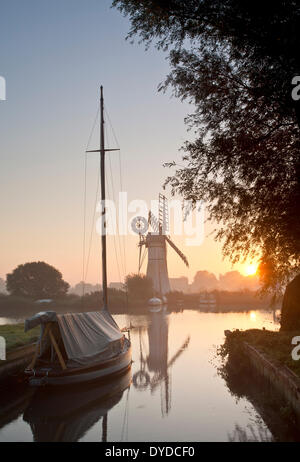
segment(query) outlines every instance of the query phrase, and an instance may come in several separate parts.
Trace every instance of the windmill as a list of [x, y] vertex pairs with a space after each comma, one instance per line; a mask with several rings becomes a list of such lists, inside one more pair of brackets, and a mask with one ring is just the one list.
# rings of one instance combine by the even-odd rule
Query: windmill
[[[167, 243], [171, 246], [183, 261], [187, 267], [189, 266], [187, 258], [178, 248], [167, 234], [169, 227], [169, 218], [167, 198], [163, 195], [159, 193], [158, 219], [150, 210], [148, 217], [148, 221], [143, 217], [137, 217], [133, 220], [132, 229], [139, 234], [139, 273], [147, 250], [148, 250], [148, 261], [146, 274], [152, 281], [155, 294], [162, 299], [170, 290], [170, 286], [168, 274], [167, 259]], [[141, 253], [144, 248], [144, 254]]]

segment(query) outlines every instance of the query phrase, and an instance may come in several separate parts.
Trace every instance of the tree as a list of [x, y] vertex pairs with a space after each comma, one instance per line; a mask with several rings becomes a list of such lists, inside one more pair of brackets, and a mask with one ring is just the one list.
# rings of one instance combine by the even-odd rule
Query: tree
[[152, 280], [148, 278], [144, 275], [135, 274], [131, 274], [126, 276], [125, 283], [126, 288], [128, 292], [129, 297], [135, 298], [139, 300], [146, 300], [152, 297], [153, 293], [153, 285]]
[[5, 294], [6, 292], [6, 287], [5, 282], [1, 277], [0, 280], [0, 294]]
[[7, 274], [6, 285], [8, 292], [12, 295], [27, 297], [35, 300], [38, 299], [51, 299], [65, 296], [70, 285], [62, 279], [62, 275], [58, 270], [44, 262], [38, 262], [33, 262], [20, 265], [11, 273]]
[[300, 327], [300, 275], [298, 275], [288, 284], [285, 292], [282, 305], [281, 320], [281, 331], [299, 331]]
[[197, 271], [197, 272], [194, 277], [194, 279], [192, 285], [192, 292], [199, 292], [207, 290], [209, 291], [216, 290], [218, 287], [218, 281], [215, 275], [214, 274], [207, 271]]
[[300, 75], [300, 8], [298, 2], [290, 0], [284, 1], [275, 0], [264, 9], [262, 2], [233, 0], [115, 0], [112, 4], [131, 20], [130, 38], [136, 35], [149, 46], [154, 40], [157, 47], [169, 51], [171, 71], [159, 89], [164, 90], [171, 87], [175, 96], [194, 104], [195, 111], [186, 118], [187, 125], [194, 131], [195, 139], [184, 144], [183, 149], [184, 166], [178, 166], [173, 162], [165, 165], [176, 168], [164, 184], [171, 186], [173, 194], [178, 193], [194, 203], [200, 199], [207, 203], [209, 219], [218, 223], [215, 238], [223, 242], [223, 253], [234, 262], [248, 258], [260, 258], [262, 263], [268, 261], [268, 271], [263, 278], [264, 288], [276, 291], [300, 270], [300, 152], [299, 145], [300, 101], [295, 101], [291, 96], [293, 76]]

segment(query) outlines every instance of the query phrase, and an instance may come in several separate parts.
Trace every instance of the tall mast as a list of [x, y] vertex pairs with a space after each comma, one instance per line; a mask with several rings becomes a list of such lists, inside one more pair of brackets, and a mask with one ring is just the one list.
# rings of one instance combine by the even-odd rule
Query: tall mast
[[101, 217], [102, 241], [102, 276], [103, 298], [103, 309], [108, 310], [107, 283], [107, 266], [106, 243], [106, 220], [105, 197], [105, 152], [110, 151], [119, 151], [119, 148], [115, 149], [105, 149], [104, 128], [104, 106], [103, 89], [103, 85], [100, 88], [100, 149], [92, 150], [86, 150], [87, 153], [100, 153], [100, 162], [101, 184], [101, 203], [103, 208]]
[[108, 311], [107, 292], [107, 274], [106, 251], [106, 219], [105, 196], [105, 151], [104, 128], [104, 105], [103, 90], [103, 86], [101, 86], [100, 91], [101, 95], [100, 100], [100, 112], [101, 116], [100, 121], [100, 160], [101, 182], [101, 201], [103, 209], [102, 212], [102, 275], [103, 301], [103, 308]]

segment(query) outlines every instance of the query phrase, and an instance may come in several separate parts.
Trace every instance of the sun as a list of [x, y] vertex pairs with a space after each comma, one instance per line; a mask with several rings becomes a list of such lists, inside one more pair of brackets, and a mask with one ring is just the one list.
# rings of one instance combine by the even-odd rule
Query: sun
[[245, 267], [245, 275], [248, 276], [256, 274], [257, 270], [257, 265], [253, 264], [250, 264]]
[[256, 321], [256, 313], [253, 311], [251, 311], [250, 314], [250, 320], [252, 321]]

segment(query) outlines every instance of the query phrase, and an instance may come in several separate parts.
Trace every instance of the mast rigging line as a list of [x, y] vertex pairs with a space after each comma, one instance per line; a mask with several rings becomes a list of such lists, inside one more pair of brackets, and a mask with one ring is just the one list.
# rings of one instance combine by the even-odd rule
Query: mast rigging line
[[[124, 192], [123, 183], [123, 175], [122, 158], [121, 153], [120, 144], [118, 140], [108, 112], [106, 107], [104, 104], [104, 110], [107, 117], [108, 122], [111, 129], [116, 146], [119, 148], [118, 156], [119, 162], [119, 168], [120, 186], [120, 190]], [[125, 248], [126, 248], [125, 241], [125, 236], [123, 234], [123, 249], [124, 267], [125, 275], [126, 277], [127, 269], [126, 253]]]
[[[139, 269], [138, 273], [140, 274], [140, 272], [142, 268], [145, 258], [147, 252], [147, 248], [145, 247], [142, 255], [139, 262]], [[141, 247], [140, 248], [141, 250]]]
[[[83, 281], [82, 295], [84, 298], [85, 292], [85, 279], [87, 270], [85, 270], [85, 261], [86, 239], [86, 212], [87, 190], [87, 151], [89, 147], [95, 128], [100, 112], [100, 107], [98, 107], [92, 128], [88, 138], [88, 140], [85, 151], [84, 164], [84, 188], [83, 221], [83, 252], [82, 259], [83, 257], [82, 268], [82, 283]], [[99, 182], [97, 179], [97, 189], [99, 186]], [[97, 178], [100, 177], [100, 169]]]
[[[120, 270], [118, 257], [117, 252], [116, 239], [114, 233], [113, 235], [113, 239], [115, 255], [117, 267], [118, 275], [119, 275], [119, 279], [121, 279], [121, 274]], [[106, 181], [107, 185], [107, 190], [109, 199], [111, 196], [110, 191], [110, 187], [108, 181]], [[109, 207], [109, 212], [110, 216], [107, 218], [111, 218], [109, 219], [113, 220], [113, 218], [111, 214], [111, 210]]]
[[[113, 136], [114, 142], [118, 149], [119, 171], [120, 191], [124, 192], [123, 183], [123, 177], [122, 158], [120, 144], [118, 140], [108, 112], [106, 107], [104, 103], [104, 112], [110, 128], [111, 132]], [[121, 239], [119, 231], [119, 213], [118, 218], [116, 222], [117, 228], [119, 249], [120, 253], [121, 266], [122, 268], [124, 285], [126, 281], [127, 271], [126, 248], [125, 234], [122, 235], [123, 249], [123, 260], [122, 257], [122, 250]], [[128, 313], [129, 311], [128, 289], [125, 284], [126, 301], [126, 305]], [[111, 159], [109, 155], [110, 168], [112, 185], [113, 191], [114, 196], [114, 191]], [[106, 130], [107, 134], [108, 136], [108, 130]]]
[[[125, 409], [122, 427], [121, 438], [120, 440], [121, 442], [128, 440], [128, 433], [129, 415], [129, 399], [130, 385], [127, 390], [127, 393], [125, 405]], [[124, 434], [125, 436], [125, 440], [124, 439]], [[126, 430], [126, 435], [125, 433]]]
[[[120, 256], [120, 263], [121, 271], [124, 280], [125, 282], [125, 266], [123, 265], [122, 256], [122, 248], [120, 239], [119, 226], [119, 221], [117, 216], [116, 219], [116, 227], [118, 243], [119, 250]], [[116, 200], [115, 193], [113, 175], [112, 167], [111, 156], [107, 156], [109, 157], [110, 173], [111, 184], [112, 192], [112, 198], [115, 204], [116, 204]], [[109, 135], [107, 129], [106, 131], [106, 137], [108, 145], [109, 145]], [[114, 234], [114, 244], [116, 240]], [[117, 255], [117, 250], [116, 253], [116, 259], [118, 258]], [[120, 275], [119, 273], [119, 278], [121, 279]], [[109, 183], [107, 180], [107, 184]]]
[[94, 228], [96, 211], [97, 207], [97, 201], [99, 192], [100, 180], [100, 168], [98, 168], [97, 183], [97, 187], [96, 191], [95, 200], [93, 211], [93, 217], [91, 225], [90, 237], [88, 250], [88, 254], [86, 266], [86, 270], [84, 276], [84, 284], [87, 277], [89, 264], [91, 249], [93, 237], [93, 232]]

